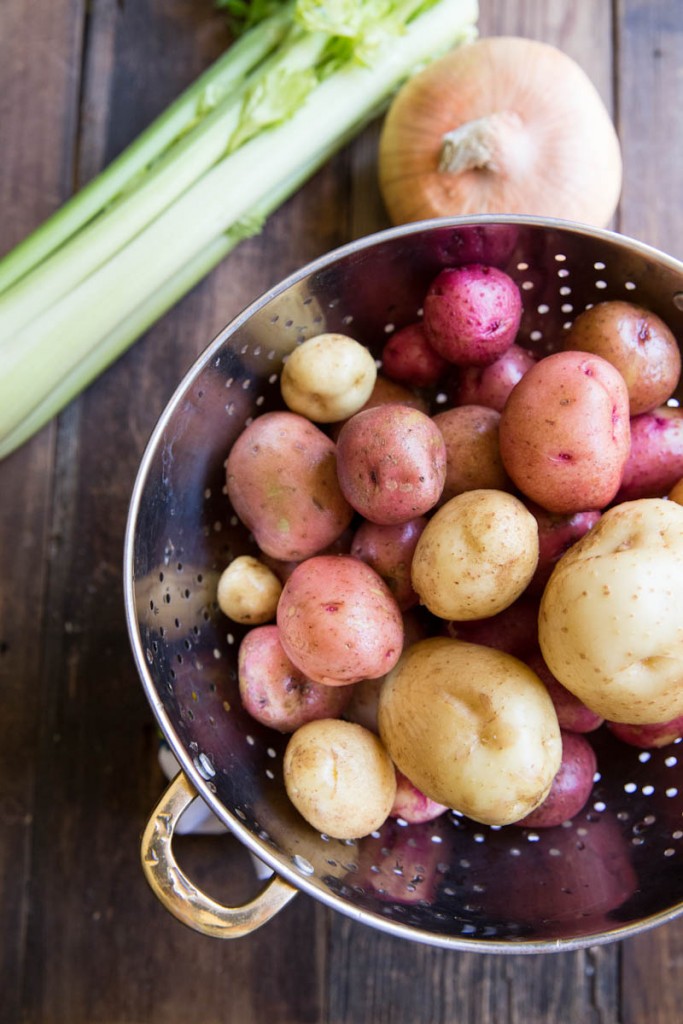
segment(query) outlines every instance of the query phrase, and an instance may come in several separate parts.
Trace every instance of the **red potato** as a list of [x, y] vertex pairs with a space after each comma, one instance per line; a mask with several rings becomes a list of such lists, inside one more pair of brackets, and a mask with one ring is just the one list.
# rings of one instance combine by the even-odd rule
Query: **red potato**
[[470, 264], [455, 268], [447, 268], [440, 272], [428, 288], [424, 304], [424, 322], [427, 338], [434, 349], [449, 362], [459, 365], [486, 365], [498, 359], [515, 340], [520, 324], [522, 309], [521, 293], [515, 282], [504, 272], [494, 267], [481, 264]]
[[338, 686], [382, 676], [396, 664], [403, 646], [403, 622], [400, 610], [386, 583], [370, 566], [350, 555], [313, 557], [301, 563], [285, 582], [277, 611], [277, 623], [283, 648], [290, 659], [308, 678], [330, 686]]
[[446, 476], [446, 447], [441, 433], [430, 417], [405, 405], [389, 404], [361, 411], [345, 423], [339, 435], [337, 446], [337, 470], [341, 491], [350, 505], [366, 519], [382, 525], [403, 523], [425, 514], [435, 506], [441, 496]]
[[659, 748], [670, 745], [683, 736], [683, 716], [679, 716], [667, 722], [651, 724], [634, 724], [607, 722], [607, 728], [615, 736], [623, 742], [642, 749], [650, 749]]
[[459, 405], [479, 405], [502, 411], [512, 389], [524, 375], [537, 361], [536, 357], [529, 351], [516, 344], [512, 344], [499, 358], [487, 366], [462, 366], [456, 386], [454, 400]]
[[502, 267], [508, 263], [519, 240], [519, 228], [511, 224], [494, 223], [477, 225], [461, 225], [449, 232], [437, 232], [430, 241], [430, 247], [435, 261], [443, 266], [457, 266], [469, 264], [483, 264]]
[[424, 397], [412, 389], [396, 381], [391, 380], [379, 373], [370, 397], [360, 411], [383, 405], [396, 403], [414, 408], [426, 414], [428, 410], [428, 403]]
[[599, 520], [601, 512], [597, 510], [591, 510], [562, 515], [550, 513], [533, 503], [529, 503], [528, 507], [537, 520], [539, 537], [539, 560], [536, 571], [529, 586], [534, 593], [541, 594], [557, 561], [572, 545], [589, 531]]
[[631, 443], [630, 452], [624, 468], [620, 487], [614, 501], [621, 502], [640, 498], [663, 497], [668, 493], [683, 475], [683, 409], [665, 407], [631, 418]]
[[525, 660], [527, 654], [538, 645], [537, 623], [539, 606], [539, 599], [527, 591], [512, 604], [495, 615], [484, 619], [465, 621], [452, 621], [447, 624], [444, 634], [453, 638], [493, 648]]
[[500, 431], [500, 451], [506, 470], [523, 494], [548, 511], [567, 514], [606, 506], [616, 495], [630, 448], [630, 428], [628, 394], [623, 378], [613, 366], [601, 357], [575, 352], [559, 352], [543, 358], [528, 371], [512, 391], [501, 416]]
[[[429, 404], [425, 397], [418, 392], [396, 381], [391, 380], [385, 376], [378, 374], [374, 387], [369, 399], [359, 411], [389, 404], [400, 404], [414, 408], [425, 414], [429, 413]], [[329, 426], [330, 437], [336, 442], [342, 428], [349, 418]]]
[[560, 767], [553, 781], [548, 794], [540, 805], [515, 824], [520, 826], [535, 828], [547, 828], [556, 826], [570, 820], [584, 808], [591, 794], [597, 765], [597, 759], [592, 746], [584, 736], [562, 730], [562, 759]]
[[577, 697], [557, 680], [548, 667], [540, 651], [536, 650], [523, 659], [542, 681], [545, 685], [553, 702], [559, 723], [561, 728], [576, 733], [586, 733], [596, 731], [603, 723], [605, 718], [590, 709]]
[[424, 388], [435, 386], [449, 368], [449, 363], [434, 350], [427, 339], [423, 323], [415, 322], [400, 329], [393, 334], [384, 346], [382, 353], [382, 366], [385, 373], [393, 380]]
[[481, 489], [511, 490], [512, 485], [501, 459], [499, 444], [499, 430], [500, 414], [492, 409], [476, 405], [461, 405], [437, 414], [433, 418], [445, 441], [447, 466], [445, 482], [441, 497], [441, 503], [466, 491]]
[[259, 722], [282, 733], [290, 733], [306, 722], [318, 719], [339, 717], [345, 710], [352, 696], [353, 686], [329, 687], [309, 680], [298, 670], [286, 655], [280, 641], [278, 629], [274, 624], [252, 628], [241, 640], [238, 655], [238, 682], [241, 701], [248, 713]]
[[593, 353], [610, 361], [621, 373], [627, 385], [632, 416], [652, 410], [666, 401], [676, 388], [681, 373], [681, 357], [677, 340], [666, 324], [654, 313], [637, 305], [623, 301], [606, 301], [595, 305], [581, 313], [576, 319], [564, 339], [564, 348]]
[[418, 596], [412, 586], [411, 577], [411, 564], [416, 545], [427, 523], [426, 517], [419, 517], [403, 523], [392, 525], [380, 525], [367, 521], [362, 523], [354, 535], [350, 551], [351, 555], [369, 564], [382, 578], [387, 584], [402, 611], [407, 610], [418, 603]]
[[429, 822], [440, 816], [448, 810], [447, 806], [429, 798], [419, 789], [401, 772], [397, 768], [396, 773], [397, 786], [395, 799], [389, 817], [401, 819], [409, 824], [419, 824]]
[[256, 418], [235, 441], [226, 463], [226, 490], [234, 511], [245, 526], [251, 530], [261, 551], [274, 558], [285, 561], [304, 559], [322, 550], [339, 538], [351, 521], [354, 512], [339, 487], [335, 444], [319, 428], [300, 415], [289, 412], [270, 412]]

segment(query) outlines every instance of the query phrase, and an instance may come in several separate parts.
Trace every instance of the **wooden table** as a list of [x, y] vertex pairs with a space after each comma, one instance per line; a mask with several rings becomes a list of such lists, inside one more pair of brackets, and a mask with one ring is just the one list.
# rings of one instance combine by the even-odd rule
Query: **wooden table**
[[[409, 943], [369, 930], [301, 895], [261, 931], [233, 943], [204, 938], [174, 921], [149, 892], [139, 865], [139, 834], [165, 782], [157, 762], [157, 732], [133, 665], [125, 627], [122, 592], [122, 541], [129, 497], [145, 441], [181, 375], [218, 329], [253, 298], [295, 268], [338, 244], [387, 225], [375, 179], [376, 125], [334, 159], [272, 219], [38, 436], [0, 464], [0, 548], [4, 581], [0, 591], [0, 1021], [4, 1024], [144, 1024], [196, 1021], [202, 1024], [416, 1022], [670, 1024], [681, 1019], [683, 919], [616, 944], [547, 956], [502, 956], [445, 951]], [[8, 250], [120, 150], [227, 44], [226, 25], [209, 0], [3, 0], [0, 10], [0, 248]], [[683, 30], [677, 0], [480, 0], [482, 34], [522, 34], [557, 43], [587, 70], [615, 115], [626, 163], [623, 196], [615, 227], [683, 258], [683, 131]], [[233, 837], [193, 837], [179, 840], [179, 855], [194, 879], [220, 898], [239, 899], [255, 884], [249, 856]]]

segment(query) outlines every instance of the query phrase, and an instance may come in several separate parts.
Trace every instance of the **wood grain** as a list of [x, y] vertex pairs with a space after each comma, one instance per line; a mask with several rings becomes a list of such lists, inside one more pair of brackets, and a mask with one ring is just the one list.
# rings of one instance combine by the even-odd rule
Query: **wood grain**
[[[193, 1019], [208, 1024], [416, 1024], [536, 1024], [573, 1020], [595, 1024], [673, 1024], [683, 990], [675, 974], [683, 951], [683, 922], [675, 922], [621, 943], [543, 957], [460, 953], [416, 945], [369, 929], [301, 895], [264, 928], [243, 940], [222, 943], [199, 936], [172, 919], [148, 890], [139, 865], [139, 835], [164, 784], [157, 760], [157, 732], [131, 659], [124, 618], [121, 572], [123, 535], [133, 479], [150, 430], [185, 370], [218, 330], [250, 301], [291, 271], [335, 246], [388, 225], [375, 176], [378, 122], [330, 162], [270, 220], [261, 234], [247, 241], [47, 428], [0, 466], [0, 544], [6, 585], [0, 588], [0, 909], [0, 1021], [4, 1024], [172, 1024]], [[37, 0], [0, 3], [0, 201], [3, 215], [2, 250], [8, 249], [127, 144], [227, 43], [225, 23], [208, 0]], [[631, 234], [681, 256], [680, 166], [683, 162], [683, 137], [674, 127], [682, 96], [683, 36], [676, 1], [481, 0], [481, 34], [519, 34], [554, 42], [583, 65], [617, 119], [625, 157], [624, 191], [616, 225]], [[178, 857], [196, 883], [227, 902], [239, 902], [257, 889], [250, 856], [234, 838], [188, 836], [178, 840]]]

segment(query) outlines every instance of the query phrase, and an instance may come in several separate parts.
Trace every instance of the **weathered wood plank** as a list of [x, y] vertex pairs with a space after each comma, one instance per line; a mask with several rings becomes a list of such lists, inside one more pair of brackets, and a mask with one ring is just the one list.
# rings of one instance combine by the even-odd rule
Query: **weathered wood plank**
[[[41, 731], [39, 682], [42, 663], [41, 639], [45, 629], [45, 588], [53, 552], [49, 528], [50, 497], [53, 480], [54, 428], [49, 428], [0, 465], [0, 549], [6, 585], [0, 588], [0, 680], [2, 735], [0, 754], [0, 901], [3, 925], [0, 941], [0, 1015], [9, 1022], [18, 1019], [21, 980], [25, 967], [25, 941], [31, 894], [33, 799], [39, 781], [33, 756]], [[0, 6], [0, 210], [2, 214], [0, 256], [18, 242], [69, 194], [71, 183], [83, 14], [81, 0], [57, 0], [39, 16], [20, 0], [10, 0]]]

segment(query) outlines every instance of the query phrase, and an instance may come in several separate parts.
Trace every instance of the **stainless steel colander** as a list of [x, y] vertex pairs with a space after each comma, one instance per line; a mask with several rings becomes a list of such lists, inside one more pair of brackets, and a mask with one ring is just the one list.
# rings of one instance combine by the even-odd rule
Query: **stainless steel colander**
[[[520, 341], [543, 354], [557, 348], [572, 319], [587, 306], [605, 299], [628, 299], [654, 310], [683, 340], [683, 264], [623, 236], [559, 221], [514, 217], [428, 221], [385, 231], [347, 245], [303, 268], [256, 301], [218, 335], [182, 381], [151, 437], [134, 487], [126, 536], [125, 599], [132, 649], [147, 697], [182, 770], [153, 812], [142, 841], [142, 861], [148, 880], [167, 909], [194, 928], [213, 935], [240, 936], [262, 925], [299, 890], [369, 925], [406, 938], [445, 947], [492, 952], [536, 952], [575, 948], [614, 940], [668, 920], [683, 911], [683, 746], [643, 752], [600, 732], [592, 735], [600, 769], [586, 810], [565, 825], [545, 830], [485, 827], [450, 813], [428, 825], [410, 826], [392, 820], [370, 837], [353, 842], [332, 840], [309, 827], [287, 801], [281, 777], [285, 738], [260, 726], [241, 709], [235, 666], [242, 630], [220, 614], [215, 599], [217, 577], [233, 556], [254, 551], [252, 539], [234, 516], [224, 490], [224, 463], [232, 442], [251, 418], [280, 405], [279, 376], [283, 357], [302, 340], [326, 330], [352, 334], [378, 354], [391, 330], [416, 319], [426, 286], [443, 266], [476, 261], [498, 264], [519, 282], [525, 304]], [[236, 836], [274, 872], [256, 900], [241, 907], [222, 907], [196, 888], [178, 868], [171, 844], [179, 817], [197, 793]], [[445, 395], [435, 395], [435, 408], [443, 407]]]

